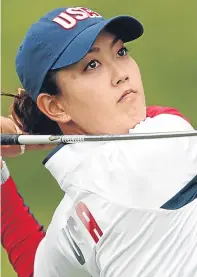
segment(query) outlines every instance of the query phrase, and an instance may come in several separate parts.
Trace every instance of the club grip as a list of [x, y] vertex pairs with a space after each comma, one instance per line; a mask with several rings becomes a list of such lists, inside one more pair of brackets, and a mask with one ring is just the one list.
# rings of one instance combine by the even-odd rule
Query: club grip
[[18, 139], [20, 135], [18, 134], [1, 134], [0, 139], [1, 146], [2, 145], [18, 145], [20, 144]]

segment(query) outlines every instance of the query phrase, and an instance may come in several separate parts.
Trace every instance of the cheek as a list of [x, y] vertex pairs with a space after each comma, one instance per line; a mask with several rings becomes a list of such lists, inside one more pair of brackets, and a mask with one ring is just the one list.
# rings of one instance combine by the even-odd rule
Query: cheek
[[72, 104], [82, 104], [90, 106], [90, 104], [95, 105], [99, 105], [99, 103], [103, 103], [107, 102], [107, 98], [110, 96], [105, 92], [109, 90], [108, 86], [109, 82], [106, 72], [99, 70], [96, 72], [90, 73], [86, 75], [84, 75], [76, 79], [70, 86], [70, 99]]
[[69, 111], [70, 109], [71, 116], [77, 117], [82, 115], [86, 117], [92, 115], [105, 108], [106, 110], [107, 103], [110, 101], [107, 101], [107, 97], [104, 97], [104, 88], [101, 87], [101, 82], [98, 82], [98, 77], [96, 81], [95, 78], [87, 78], [83, 80], [79, 80], [75, 82], [75, 85], [71, 86], [70, 85], [69, 102]]
[[138, 83], [139, 83], [143, 82], [141, 80], [141, 75], [140, 70], [137, 64], [133, 59], [131, 64], [132, 68], [133, 76], [135, 76], [135, 80], [136, 79]]
[[138, 94], [142, 95], [143, 97], [144, 95], [144, 91], [143, 84], [142, 80], [141, 73], [137, 64], [135, 63], [133, 66], [133, 76], [131, 76], [131, 83], [132, 81], [134, 85], [135, 85], [138, 92]]

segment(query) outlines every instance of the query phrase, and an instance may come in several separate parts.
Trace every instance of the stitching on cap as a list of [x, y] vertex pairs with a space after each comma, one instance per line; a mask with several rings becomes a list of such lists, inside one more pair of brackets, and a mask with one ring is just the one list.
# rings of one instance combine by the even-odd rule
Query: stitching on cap
[[78, 33], [75, 37], [74, 36], [68, 45], [61, 51], [59, 55], [54, 62], [55, 63], [59, 58], [62, 54], [68, 47], [72, 42], [75, 38], [85, 30], [88, 29], [90, 27], [94, 26], [95, 25], [99, 23], [94, 23], [89, 26], [88, 27], [88, 28], [85, 28], [82, 30], [80, 31], [82, 32]]
[[54, 57], [51, 52], [51, 49], [46, 46], [46, 44], [43, 44], [31, 30], [29, 33], [30, 35], [31, 33], [32, 38], [38, 43], [40, 47], [44, 48], [47, 52], [47, 53], [50, 57]]
[[[32, 31], [29, 31], [29, 33], [32, 37], [39, 45], [41, 47], [45, 49], [50, 57], [52, 58], [56, 58], [56, 60], [60, 57], [63, 52], [65, 51], [75, 38], [85, 30], [94, 25], [98, 24], [99, 23], [94, 23], [90, 25], [89, 24], [88, 28], [85, 28], [79, 33], [74, 37], [73, 38], [66, 47], [67, 48], [65, 48], [61, 51], [57, 57], [53, 55], [52, 55], [51, 51], [52, 53], [51, 49], [46, 46], [46, 44], [43, 44], [38, 38]], [[102, 19], [100, 22], [101, 22], [104, 20]], [[47, 18], [44, 19], [47, 20]]]

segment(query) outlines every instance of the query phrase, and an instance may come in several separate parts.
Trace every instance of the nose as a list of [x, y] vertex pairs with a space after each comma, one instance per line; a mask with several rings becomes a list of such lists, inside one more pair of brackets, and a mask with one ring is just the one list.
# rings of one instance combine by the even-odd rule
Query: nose
[[117, 64], [113, 66], [112, 80], [112, 84], [115, 88], [116, 87], [121, 83], [125, 83], [124, 82], [129, 80], [129, 76], [128, 73], [125, 72], [124, 68], [120, 67], [120, 65], [117, 65]]

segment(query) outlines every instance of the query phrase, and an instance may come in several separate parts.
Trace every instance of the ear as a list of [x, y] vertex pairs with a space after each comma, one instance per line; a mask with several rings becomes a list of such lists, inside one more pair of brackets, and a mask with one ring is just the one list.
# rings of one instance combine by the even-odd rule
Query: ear
[[43, 113], [49, 118], [54, 121], [58, 123], [68, 123], [71, 119], [70, 115], [66, 113], [65, 109], [64, 108], [58, 100], [56, 96], [50, 95], [47, 93], [42, 93], [38, 96], [37, 101], [37, 105], [41, 112]]

